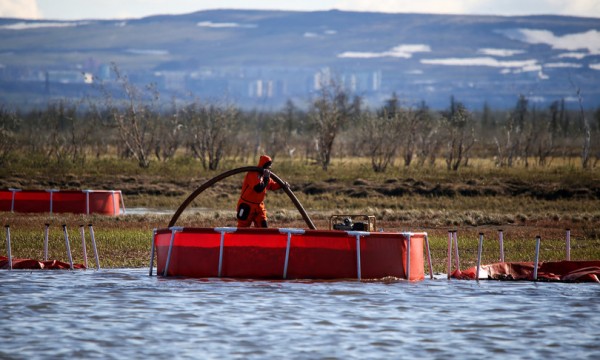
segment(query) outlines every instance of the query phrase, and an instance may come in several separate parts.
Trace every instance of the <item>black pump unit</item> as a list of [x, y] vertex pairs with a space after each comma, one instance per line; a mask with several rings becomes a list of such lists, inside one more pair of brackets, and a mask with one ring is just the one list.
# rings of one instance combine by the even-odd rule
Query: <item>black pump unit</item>
[[[375, 217], [367, 215], [333, 215], [330, 219], [330, 229], [334, 230], [349, 231], [360, 231], [375, 232]], [[353, 221], [357, 218], [361, 218], [367, 221]]]

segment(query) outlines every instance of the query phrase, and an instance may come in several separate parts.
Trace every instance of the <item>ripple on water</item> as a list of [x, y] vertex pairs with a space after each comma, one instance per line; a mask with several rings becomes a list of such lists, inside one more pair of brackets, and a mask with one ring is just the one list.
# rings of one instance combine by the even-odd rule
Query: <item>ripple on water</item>
[[513, 358], [565, 358], [599, 358], [600, 349], [597, 335], [600, 331], [600, 286], [585, 284], [428, 280], [415, 283], [397, 282], [239, 281], [228, 279], [167, 279], [148, 276], [147, 269], [116, 269], [111, 270], [72, 272], [0, 271], [0, 309], [2, 313], [0, 358], [26, 358], [43, 356], [99, 359], [133, 357], [166, 358], [276, 358], [285, 355], [294, 358], [442, 358], [446, 357], [475, 358], [498, 356]]

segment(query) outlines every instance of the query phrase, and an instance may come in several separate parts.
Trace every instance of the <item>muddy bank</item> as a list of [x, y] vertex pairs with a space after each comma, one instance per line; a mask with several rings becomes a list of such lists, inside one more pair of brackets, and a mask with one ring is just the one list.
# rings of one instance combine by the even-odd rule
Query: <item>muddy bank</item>
[[451, 197], [464, 196], [468, 197], [483, 196], [526, 196], [540, 199], [551, 200], [579, 198], [584, 199], [600, 199], [600, 184], [590, 184], [586, 187], [572, 188], [560, 183], [550, 183], [528, 182], [520, 180], [512, 180], [503, 182], [497, 181], [491, 181], [487, 182], [475, 180], [460, 181], [449, 183], [445, 183], [422, 181], [409, 178], [407, 179], [389, 179], [379, 183], [360, 179], [356, 180], [350, 184], [345, 184], [333, 179], [322, 182], [304, 184], [295, 189], [309, 195], [316, 195], [326, 193], [331, 193], [356, 198], [364, 198], [378, 195], [391, 196], [420, 195], [430, 197]]
[[[435, 197], [520, 196], [548, 200], [571, 199], [582, 199], [595, 200], [600, 199], [600, 184], [592, 182], [575, 186], [559, 182], [526, 181], [519, 179], [500, 180], [494, 179], [487, 180], [473, 179], [448, 182], [432, 182], [409, 178], [401, 179], [389, 179], [378, 181], [359, 179], [352, 181], [345, 181], [331, 178], [324, 181], [312, 182], [290, 182], [293, 191], [310, 195], [328, 194], [353, 198], [366, 198], [380, 196], [398, 197], [412, 195]], [[188, 194], [210, 178], [185, 179], [174, 181], [161, 178], [141, 175], [134, 176], [98, 177], [84, 177], [66, 176], [60, 179], [43, 177], [28, 178], [13, 175], [0, 178], [0, 188], [41, 189], [81, 189], [120, 190], [126, 195], [138, 195], [183, 196]], [[241, 179], [231, 178], [214, 185], [213, 191], [219, 193], [238, 194]]]

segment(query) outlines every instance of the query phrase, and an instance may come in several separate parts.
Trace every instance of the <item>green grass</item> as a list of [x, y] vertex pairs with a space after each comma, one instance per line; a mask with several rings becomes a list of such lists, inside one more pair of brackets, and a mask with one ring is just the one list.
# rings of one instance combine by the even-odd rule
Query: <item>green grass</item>
[[[552, 167], [512, 168], [496, 169], [490, 161], [473, 159], [470, 167], [462, 168], [457, 172], [448, 172], [441, 163], [434, 167], [394, 167], [382, 174], [371, 171], [368, 160], [363, 158], [335, 159], [328, 172], [324, 171], [319, 166], [307, 161], [276, 158], [273, 169], [276, 174], [290, 183], [301, 203], [319, 229], [328, 228], [330, 215], [348, 213], [375, 215], [379, 226], [388, 231], [425, 231], [429, 234], [435, 272], [446, 272], [447, 230], [458, 229], [462, 268], [475, 265], [478, 233], [485, 233], [483, 263], [498, 261], [497, 229], [505, 229], [506, 261], [533, 261], [535, 235], [542, 235], [541, 260], [559, 260], [564, 258], [564, 229], [572, 228], [572, 260], [600, 259], [600, 200], [593, 197], [576, 198], [540, 199], [528, 196], [427, 196], [412, 194], [397, 196], [376, 195], [364, 197], [351, 197], [343, 193], [329, 191], [316, 195], [305, 194], [302, 189], [311, 184], [318, 184], [326, 189], [331, 183], [342, 189], [357, 189], [357, 179], [373, 187], [383, 186], [389, 181], [403, 181], [407, 179], [435, 184], [465, 184], [469, 182], [480, 185], [514, 182], [548, 187], [598, 189], [600, 169], [583, 170], [574, 165], [576, 161], [554, 161]], [[126, 207], [145, 207], [166, 209], [173, 213], [185, 198], [204, 182], [220, 173], [203, 170], [198, 161], [182, 156], [168, 162], [152, 162], [149, 169], [141, 169], [132, 161], [109, 158], [87, 160], [84, 166], [69, 164], [62, 166], [46, 163], [40, 158], [13, 159], [0, 177], [6, 188], [33, 181], [41, 188], [64, 184], [87, 189], [90, 183], [115, 189], [127, 186], [156, 189], [156, 192], [125, 195]], [[73, 255], [76, 262], [83, 262], [79, 225], [93, 223], [102, 267], [148, 267], [152, 229], [166, 227], [172, 215], [129, 215], [114, 217], [101, 216], [0, 213], [0, 221], [11, 225], [13, 257], [43, 259], [43, 223], [51, 223], [50, 258], [67, 261], [61, 224], [68, 224]], [[176, 225], [202, 227], [235, 226], [234, 210], [243, 176], [239, 174], [200, 195], [181, 216]], [[283, 192], [269, 192], [266, 202], [272, 227], [305, 227], [304, 221]], [[252, 164], [226, 159], [222, 165], [222, 171]], [[93, 253], [86, 226], [86, 240], [89, 265], [93, 267]]]
[[[152, 230], [144, 223], [137, 229], [132, 221], [124, 226], [117, 226], [113, 221], [113, 227], [109, 227], [109, 222], [102, 222], [94, 227], [101, 268], [145, 267], [149, 265]], [[458, 233], [461, 269], [475, 266], [477, 261], [477, 253], [479, 236], [478, 231], [484, 231], [484, 243], [482, 257], [482, 264], [498, 262], [500, 255], [497, 228], [486, 229], [459, 229]], [[20, 227], [15, 226], [11, 227], [12, 257], [43, 259], [43, 249], [44, 229], [43, 224], [36, 229], [25, 228], [21, 222]], [[528, 234], [522, 228], [504, 230], [505, 261], [512, 262], [533, 261], [535, 252], [535, 233]], [[413, 229], [417, 231], [428, 231], [434, 273], [446, 273], [448, 240], [447, 230], [439, 229]], [[573, 231], [571, 238], [571, 260], [589, 260], [600, 259], [600, 237], [588, 237], [580, 231]], [[559, 261], [565, 259], [565, 232], [557, 229], [541, 240], [540, 261]], [[68, 262], [64, 234], [61, 227], [52, 225], [49, 237], [49, 258]], [[75, 263], [83, 263], [83, 251], [79, 226], [68, 227], [71, 252]], [[88, 267], [95, 268], [93, 248], [87, 225], [85, 231]], [[455, 258], [451, 265], [455, 269]]]

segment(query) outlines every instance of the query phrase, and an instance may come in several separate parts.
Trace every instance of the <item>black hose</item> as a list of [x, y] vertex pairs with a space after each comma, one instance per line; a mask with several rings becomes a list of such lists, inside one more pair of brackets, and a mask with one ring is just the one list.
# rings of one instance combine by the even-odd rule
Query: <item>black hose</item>
[[[262, 172], [264, 168], [253, 166], [249, 166], [247, 167], [243, 167], [230, 170], [220, 174], [209, 180], [203, 184], [188, 196], [175, 212], [168, 225], [168, 227], [173, 227], [181, 214], [194, 199], [202, 192], [216, 183], [226, 178], [236, 174], [252, 171]], [[288, 186], [285, 186], [286, 183], [280, 179], [277, 175], [271, 172], [271, 176], [275, 182], [279, 184], [294, 204], [302, 216], [307, 225], [310, 229], [317, 230], [314, 224], [299, 201]]]

